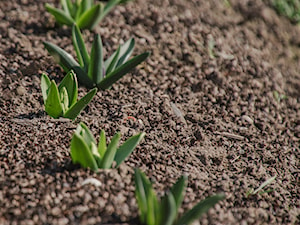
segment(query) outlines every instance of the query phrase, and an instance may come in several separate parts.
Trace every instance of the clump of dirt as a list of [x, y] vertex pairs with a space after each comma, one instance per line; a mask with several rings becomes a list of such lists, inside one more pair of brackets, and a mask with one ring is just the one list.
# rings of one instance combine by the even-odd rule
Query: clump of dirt
[[[114, 51], [118, 45], [133, 36], [137, 45], [134, 55], [149, 50], [153, 53], [148, 60], [118, 82], [110, 90], [98, 92], [94, 99], [75, 121], [62, 119], [54, 120], [45, 114], [40, 87], [40, 74], [45, 71], [53, 79], [60, 81], [64, 75], [60, 67], [55, 64], [44, 48], [42, 42], [49, 41], [62, 47], [74, 55], [69, 28], [57, 26], [51, 15], [45, 12], [44, 5], [46, 1], [20, 0], [16, 1], [0, 1], [0, 167], [0, 224], [138, 224], [138, 210], [134, 195], [133, 168], [140, 167], [153, 182], [154, 188], [160, 195], [183, 174], [189, 175], [189, 183], [183, 205], [184, 210], [190, 208], [197, 202], [210, 195], [221, 192], [226, 193], [226, 199], [218, 204], [198, 221], [202, 224], [298, 224], [300, 220], [299, 180], [300, 156], [300, 65], [299, 60], [300, 28], [282, 17], [278, 16], [267, 1], [257, 0], [238, 1], [156, 0], [149, 2], [136, 0], [115, 8], [94, 31], [84, 31], [85, 40], [91, 45], [95, 33], [100, 33], [108, 55]], [[79, 121], [85, 122], [97, 138], [101, 129], [105, 129], [109, 138], [117, 131], [121, 131], [124, 140], [135, 133], [143, 131], [147, 134], [144, 140], [120, 168], [95, 173], [72, 164], [69, 151], [70, 139]], [[247, 190], [258, 188], [261, 183], [275, 175], [277, 180], [265, 188], [266, 192], [246, 197]], [[90, 178], [97, 179], [96, 185], [88, 182]], [[58, 6], [58, 1], [50, 0], [48, 2]], [[80, 96], [88, 90], [81, 87]], [[136, 120], [127, 120], [129, 115]]]

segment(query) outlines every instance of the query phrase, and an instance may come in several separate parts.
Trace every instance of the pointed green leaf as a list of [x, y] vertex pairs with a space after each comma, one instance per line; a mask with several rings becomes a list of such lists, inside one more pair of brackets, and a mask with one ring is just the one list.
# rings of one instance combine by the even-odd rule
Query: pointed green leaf
[[116, 67], [117, 68], [123, 64], [128, 60], [132, 53], [135, 45], [135, 40], [132, 38], [130, 39], [124, 43], [121, 47], [118, 61]]
[[144, 138], [145, 134], [144, 132], [142, 133], [140, 133], [131, 137], [122, 144], [118, 149], [115, 156], [116, 166], [117, 167], [129, 156], [136, 147], [140, 141]]
[[74, 25], [76, 22], [77, 24], [77, 22], [82, 14], [84, 13], [82, 6], [82, 4], [75, 4], [74, 7], [76, 10], [74, 10], [74, 14], [73, 17], [75, 21]]
[[46, 10], [54, 16], [56, 20], [59, 24], [65, 24], [69, 26], [70, 26], [75, 22], [70, 16], [66, 14], [63, 10], [55, 8], [56, 7], [53, 7], [47, 3], [46, 2], [45, 8], [46, 6]]
[[99, 140], [98, 147], [98, 151], [101, 159], [102, 158], [103, 158], [107, 149], [106, 142], [106, 138], [105, 131], [103, 130], [101, 130]]
[[79, 67], [79, 65], [71, 55], [56, 45], [48, 42], [44, 42], [44, 46], [53, 57], [56, 62], [60, 64], [60, 66], [65, 70], [63, 71], [67, 72], [73, 68], [78, 67]]
[[173, 186], [170, 191], [173, 195], [175, 199], [176, 205], [176, 211], [180, 208], [185, 192], [185, 191], [187, 184], [187, 177], [185, 176], [181, 176], [178, 180]]
[[80, 66], [75, 60], [72, 56], [62, 49], [54, 44], [48, 42], [44, 42], [44, 46], [53, 57], [56, 62], [62, 67], [65, 72], [70, 72], [68, 71], [72, 69], [75, 72], [80, 83], [81, 83], [86, 86], [86, 87], [91, 88], [93, 87], [93, 83], [92, 80], [90, 80], [86, 74]]
[[94, 157], [94, 158], [98, 158], [100, 161], [100, 156], [97, 149], [96, 143], [92, 142], [91, 141], [91, 145], [90, 148], [92, 153]]
[[97, 148], [96, 143], [92, 142], [91, 141], [91, 145], [90, 148], [93, 155], [93, 157], [95, 160], [97, 164], [98, 167], [98, 169], [101, 162], [100, 156], [97, 150]]
[[103, 78], [103, 57], [102, 42], [99, 34], [97, 34], [92, 45], [91, 53], [90, 58], [91, 58], [90, 61], [88, 72], [88, 77], [92, 80], [93, 80], [95, 84], [98, 84]]
[[159, 224], [164, 225], [172, 225], [176, 218], [178, 210], [177, 208], [175, 199], [173, 194], [171, 192], [166, 195], [165, 196], [162, 201], [160, 207], [160, 219]]
[[121, 2], [119, 1], [121, 0], [109, 0], [104, 7], [102, 14], [100, 18], [101, 21], [112, 9], [114, 7]]
[[106, 69], [105, 73], [108, 74], [114, 70], [116, 66], [117, 62], [119, 58], [120, 49], [120, 45], [117, 50], [117, 51], [114, 52], [104, 63], [104, 68], [106, 68]]
[[220, 201], [224, 199], [225, 199], [225, 195], [221, 194], [218, 194], [207, 198], [199, 203], [190, 210], [183, 215], [176, 223], [177, 225], [188, 224], [192, 223], [195, 220], [199, 218], [211, 208]]
[[78, 27], [79, 26], [73, 25], [72, 30], [72, 34], [73, 44], [76, 51], [77, 56], [79, 63], [84, 70], [87, 71], [90, 59], [85, 45], [80, 31]]
[[149, 52], [146, 52], [136, 56], [119, 67], [110, 73], [106, 75], [104, 79], [102, 79], [100, 83], [97, 84], [97, 87], [102, 90], [104, 90], [110, 88], [112, 85], [114, 83], [120, 79], [127, 73], [138, 65], [146, 59], [150, 54]]
[[[109, 74], [114, 69], [123, 64], [126, 62], [132, 53], [134, 48], [135, 43], [133, 38], [132, 38], [128, 40], [124, 43], [125, 44], [119, 46], [118, 48], [105, 62], [106, 73]], [[108, 67], [112, 67], [110, 65], [112, 61], [113, 63], [113, 68], [108, 69]], [[117, 62], [114, 62], [115, 61]]]
[[92, 29], [99, 23], [101, 19], [102, 10], [102, 4], [98, 3], [100, 4], [95, 5], [88, 10], [83, 13], [77, 21], [76, 21], [79, 28], [84, 29]]
[[48, 93], [48, 95], [47, 99], [45, 103], [45, 110], [51, 117], [56, 118], [60, 117], [61, 116], [63, 111], [59, 94], [58, 89], [56, 85], [55, 81], [52, 80], [51, 83]]
[[147, 216], [147, 225], [156, 225], [158, 222], [157, 211], [159, 211], [159, 206], [158, 202], [157, 197], [153, 189], [151, 185], [148, 191], [146, 188], [147, 202], [147, 209], [148, 207]]
[[61, 103], [63, 111], [62, 114], [63, 114], [68, 110], [69, 104], [69, 100], [67, 91], [65, 87], [64, 86], [60, 92], [60, 95]]
[[92, 142], [96, 143], [96, 141], [93, 135], [88, 127], [82, 122], [77, 126], [75, 133], [82, 137], [85, 143], [90, 147]]
[[43, 73], [41, 77], [41, 86], [42, 94], [44, 103], [44, 105], [47, 99], [49, 89], [51, 85], [51, 82], [49, 78], [46, 74]]
[[138, 169], [135, 169], [135, 186], [136, 186], [135, 190], [135, 194], [138, 205], [139, 210], [140, 220], [142, 224], [146, 224], [148, 208], [145, 186], [151, 186], [150, 182], [145, 182], [143, 178], [142, 180], [143, 173]]
[[258, 193], [260, 191], [266, 186], [273, 182], [276, 178], [277, 176], [276, 175], [268, 179], [260, 185], [257, 189], [253, 191], [252, 195], [254, 195]]
[[64, 115], [65, 118], [69, 118], [73, 120], [77, 117], [80, 112], [85, 108], [92, 99], [96, 93], [97, 92], [97, 88], [94, 88], [87, 94], [72, 106], [69, 109]]
[[65, 0], [61, 0], [61, 3], [63, 10], [67, 16], [72, 17], [71, 15], [71, 11], [69, 10], [69, 6], [67, 1]]
[[80, 4], [82, 5], [82, 9], [83, 11], [81, 12], [84, 12], [90, 9], [93, 5], [94, 1], [92, 0], [82, 0]]
[[[80, 4], [80, 7], [81, 11], [77, 13], [76, 19], [77, 23], [82, 15], [83, 16], [84, 13], [89, 11], [93, 6], [94, 5], [94, 1], [92, 0], [82, 0]], [[90, 23], [95, 25], [96, 25], [100, 22], [99, 17], [96, 16], [98, 15], [97, 13], [95, 17], [94, 20], [98, 18], [98, 21], [92, 22]], [[99, 11], [101, 11], [99, 15], [101, 15], [103, 8], [103, 4], [101, 3], [97, 3], [100, 4], [101, 10]], [[90, 29], [94, 29], [91, 27], [86, 27], [86, 28]], [[97, 11], [95, 12], [96, 14], [97, 12]], [[81, 28], [83, 28], [82, 26]]]
[[73, 4], [71, 0], [66, 0], [66, 4], [69, 11], [71, 17], [74, 18], [75, 17], [76, 9], [75, 5]]
[[107, 148], [105, 155], [102, 157], [101, 161], [100, 168], [105, 169], [111, 168], [117, 149], [120, 137], [120, 133], [118, 133], [114, 135], [110, 143]]
[[149, 225], [154, 225], [158, 224], [159, 220], [158, 222], [159, 217], [157, 217], [159, 210], [159, 206], [157, 197], [152, 187], [152, 184], [143, 172], [140, 172], [139, 174], [141, 178], [144, 191], [145, 195], [146, 203], [146, 211], [145, 211], [143, 216], [145, 221], [145, 224]]
[[61, 92], [62, 88], [65, 87], [68, 94], [68, 98], [69, 102], [68, 108], [70, 107], [77, 102], [78, 90], [78, 86], [76, 76], [72, 70], [70, 70], [66, 75], [61, 82], [58, 87], [59, 92]]
[[98, 167], [96, 161], [93, 156], [92, 153], [85, 142], [84, 141], [82, 137], [75, 133], [71, 141], [71, 156], [73, 163], [77, 163], [81, 164], [82, 167], [86, 168], [88, 167], [95, 171], [99, 170], [98, 169]]

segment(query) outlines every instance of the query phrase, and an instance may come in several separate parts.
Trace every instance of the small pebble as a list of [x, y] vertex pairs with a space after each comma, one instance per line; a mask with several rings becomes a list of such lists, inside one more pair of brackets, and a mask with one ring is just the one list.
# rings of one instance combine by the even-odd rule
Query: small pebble
[[253, 119], [246, 115], [243, 115], [241, 118], [242, 120], [248, 122], [249, 124], [253, 124], [254, 120], [253, 122]]
[[26, 93], [26, 89], [22, 86], [18, 86], [20, 87], [17, 87], [16, 92], [18, 95], [24, 95]]

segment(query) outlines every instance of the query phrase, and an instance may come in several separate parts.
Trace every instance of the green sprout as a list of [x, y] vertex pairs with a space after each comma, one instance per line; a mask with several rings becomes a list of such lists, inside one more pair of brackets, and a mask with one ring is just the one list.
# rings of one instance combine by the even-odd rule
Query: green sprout
[[224, 194], [219, 194], [209, 197], [195, 205], [194, 207], [185, 213], [179, 218], [177, 218], [178, 211], [180, 207], [183, 200], [185, 190], [187, 186], [187, 178], [184, 176], [180, 177], [176, 183], [173, 186], [170, 191], [163, 196], [160, 203], [152, 187], [151, 183], [144, 173], [137, 169], [135, 171], [135, 181], [136, 189], [135, 193], [139, 209], [140, 219], [140, 223], [148, 225], [177, 225], [190, 224], [195, 220], [199, 218], [217, 203], [225, 198]]
[[78, 115], [87, 105], [92, 99], [97, 92], [97, 88], [92, 89], [91, 91], [78, 101], [77, 102], [78, 92], [78, 86], [76, 76], [72, 70], [67, 73], [67, 74], [59, 85], [58, 87], [54, 80], [50, 81], [49, 77], [43, 73], [41, 79], [41, 86], [42, 92], [45, 108], [45, 110], [51, 117], [56, 118], [63, 117], [68, 118], [74, 120]]
[[276, 9], [277, 13], [286, 17], [292, 22], [295, 23], [299, 23], [300, 21], [300, 0], [273, 0], [272, 3], [274, 8]]
[[267, 193], [272, 191], [271, 189], [266, 191], [262, 191], [264, 188], [275, 180], [277, 176], [275, 175], [264, 182], [256, 189], [254, 190], [252, 187], [251, 189], [247, 191], [246, 196], [247, 197], [251, 196], [249, 195], [254, 195], [258, 193], [260, 194]]
[[118, 4], [127, 2], [124, 0], [112, 0], [108, 1], [105, 5], [100, 2], [94, 5], [94, 0], [77, 0], [74, 2], [71, 0], [61, 0], [62, 9], [56, 8], [47, 3], [45, 6], [47, 11], [52, 14], [55, 18], [58, 24], [63, 25], [71, 26], [75, 23], [82, 29], [93, 29], [112, 9], [112, 8]]
[[277, 102], [281, 102], [281, 100], [287, 99], [287, 96], [283, 94], [281, 94], [277, 91], [273, 91], [273, 95], [275, 99]]
[[95, 139], [88, 127], [84, 123], [80, 123], [77, 128], [72, 138], [70, 147], [71, 151], [71, 156], [73, 163], [79, 163], [82, 167], [86, 168], [90, 168], [96, 172], [99, 168], [104, 169], [108, 169], [113, 167], [113, 162], [115, 161], [114, 167], [117, 168], [132, 152], [145, 135], [143, 132], [133, 136], [128, 139], [119, 147], [118, 146], [120, 138], [120, 133], [116, 133], [111, 140], [107, 147], [106, 142], [106, 136], [104, 130], [101, 130], [100, 134], [98, 148]]
[[109, 88], [117, 81], [123, 77], [123, 76], [142, 62], [149, 56], [149, 52], [143, 53], [128, 60], [132, 53], [134, 48], [135, 42], [133, 38], [130, 39], [118, 48], [109, 58], [104, 61], [103, 58], [103, 48], [101, 39], [99, 34], [96, 35], [93, 42], [90, 55], [88, 53], [78, 26], [74, 25], [72, 29], [72, 35], [73, 43], [79, 63], [69, 54], [59, 47], [53, 44], [46, 42], [44, 42], [45, 47], [49, 52], [65, 71], [74, 70], [77, 75], [79, 82], [89, 88], [96, 86], [100, 89], [104, 90]]
[[210, 58], [213, 59], [215, 58], [214, 47], [215, 49], [215, 42], [213, 38], [210, 38], [208, 41], [208, 53]]

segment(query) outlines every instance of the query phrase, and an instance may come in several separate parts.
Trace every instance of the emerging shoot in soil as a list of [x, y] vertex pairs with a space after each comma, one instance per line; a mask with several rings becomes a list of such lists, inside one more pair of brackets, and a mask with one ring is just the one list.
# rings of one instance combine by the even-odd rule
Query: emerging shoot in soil
[[59, 85], [58, 88], [54, 80], [50, 81], [50, 80], [46, 74], [42, 74], [41, 81], [41, 86], [42, 92], [45, 108], [45, 110], [51, 117], [56, 118], [63, 117], [68, 118], [74, 120], [78, 115], [87, 105], [92, 99], [97, 92], [97, 88], [92, 89], [91, 91], [78, 101], [77, 102], [78, 90], [78, 86], [76, 76], [71, 69], [67, 74]]
[[270, 190], [266, 191], [262, 191], [265, 187], [271, 183], [276, 179], [276, 175], [263, 182], [257, 189], [254, 190], [252, 187], [251, 189], [247, 191], [246, 196], [247, 197], [251, 196], [249, 195], [254, 195], [258, 193], [263, 194], [261, 193], [270, 192]]
[[109, 0], [105, 5], [100, 2], [94, 5], [94, 0], [76, 0], [73, 4], [72, 0], [61, 0], [62, 9], [56, 8], [47, 3], [45, 6], [48, 12], [52, 14], [55, 18], [57, 22], [62, 25], [72, 26], [74, 23], [78, 25], [79, 28], [84, 29], [93, 29], [112, 9], [115, 5], [127, 2], [123, 0]]
[[207, 198], [196, 205], [190, 210], [185, 213], [179, 218], [177, 218], [178, 211], [181, 205], [184, 195], [185, 190], [187, 185], [187, 178], [183, 176], [174, 184], [170, 191], [163, 196], [160, 203], [155, 193], [149, 180], [144, 173], [137, 169], [135, 171], [135, 181], [136, 189], [135, 193], [139, 209], [140, 218], [141, 224], [152, 225], [177, 225], [190, 224], [195, 220], [199, 218], [217, 203], [226, 197], [222, 194], [218, 194]]
[[295, 23], [299, 23], [300, 21], [300, 1], [298, 0], [273, 0], [272, 2], [273, 6], [278, 13], [279, 14], [287, 17], [291, 22]]
[[149, 56], [149, 52], [143, 53], [128, 60], [132, 53], [134, 48], [135, 42], [133, 38], [130, 39], [122, 45], [105, 61], [103, 59], [103, 51], [102, 42], [99, 34], [96, 35], [93, 42], [90, 55], [88, 53], [78, 26], [74, 25], [72, 31], [73, 44], [76, 52], [79, 63], [69, 54], [59, 47], [53, 44], [46, 42], [44, 42], [45, 47], [48, 51], [65, 71], [74, 70], [77, 75], [79, 82], [89, 88], [96, 86], [100, 89], [104, 90], [110, 88], [112, 84], [119, 80], [127, 73], [145, 60]]
[[115, 134], [107, 147], [106, 142], [106, 136], [104, 130], [101, 130], [100, 134], [98, 148], [95, 139], [91, 132], [88, 128], [84, 123], [80, 123], [77, 128], [72, 138], [71, 143], [71, 156], [73, 163], [79, 163], [82, 167], [86, 168], [90, 168], [96, 172], [99, 168], [103, 169], [107, 169], [112, 168], [113, 162], [116, 162], [115, 168], [117, 168], [132, 152], [145, 135], [145, 133], [140, 133], [129, 138], [119, 147], [120, 133]]

